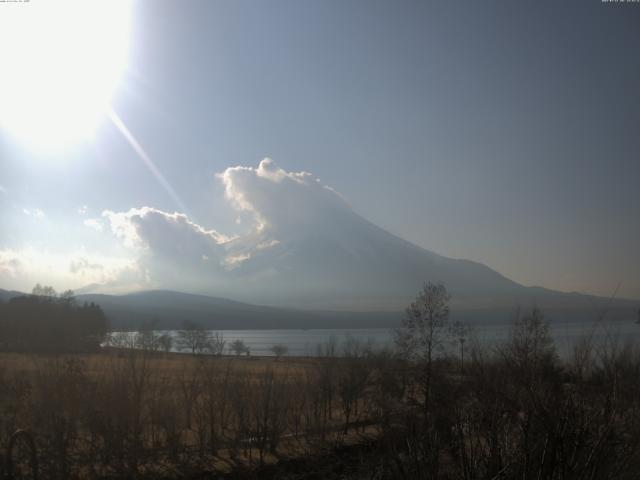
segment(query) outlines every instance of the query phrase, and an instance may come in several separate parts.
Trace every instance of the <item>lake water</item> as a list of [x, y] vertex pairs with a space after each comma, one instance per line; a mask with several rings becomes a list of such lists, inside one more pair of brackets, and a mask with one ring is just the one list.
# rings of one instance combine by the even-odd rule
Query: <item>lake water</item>
[[[393, 329], [372, 328], [374, 329], [325, 329], [249, 330], [219, 330], [226, 340], [227, 348], [234, 340], [241, 339], [250, 349], [251, 355], [272, 356], [271, 348], [278, 343], [287, 347], [289, 356], [317, 356], [319, 346], [334, 345], [336, 354], [341, 354], [347, 341], [355, 339], [362, 344], [369, 344], [376, 348], [382, 348], [393, 345]], [[631, 322], [610, 321], [597, 323], [555, 323], [549, 327], [559, 353], [563, 356], [570, 352], [575, 344], [590, 335], [595, 345], [601, 345], [608, 341], [615, 341], [620, 344], [631, 343], [640, 344], [640, 325]], [[482, 324], [470, 328], [469, 343], [475, 341], [484, 346], [494, 346], [508, 340], [511, 324]], [[176, 331], [168, 331], [168, 333], [175, 337]], [[451, 349], [455, 344], [451, 342]]]

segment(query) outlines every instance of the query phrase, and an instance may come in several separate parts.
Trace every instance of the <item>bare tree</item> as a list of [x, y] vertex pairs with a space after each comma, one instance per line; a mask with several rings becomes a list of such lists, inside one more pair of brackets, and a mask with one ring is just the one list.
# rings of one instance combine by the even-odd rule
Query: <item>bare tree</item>
[[465, 344], [469, 335], [469, 327], [464, 324], [460, 322], [456, 322], [451, 325], [449, 332], [452, 338], [454, 345], [459, 347], [460, 361], [460, 373], [463, 374], [464, 372], [464, 362]]
[[447, 325], [449, 318], [449, 304], [450, 296], [442, 283], [435, 284], [427, 281], [414, 301], [407, 307], [405, 317], [402, 322], [402, 326], [396, 331], [396, 343], [405, 359], [416, 362], [419, 367], [420, 384], [423, 390], [424, 408], [426, 414], [429, 410], [429, 406], [433, 373], [433, 362], [436, 351], [442, 348], [447, 331]]
[[225, 347], [227, 342], [224, 338], [223, 334], [219, 332], [214, 333], [209, 335], [208, 344], [208, 351], [213, 355], [221, 356], [224, 352]]
[[41, 297], [56, 298], [57, 294], [56, 290], [50, 286], [43, 286], [38, 283], [32, 290], [32, 295]]
[[549, 332], [549, 328], [540, 309], [534, 307], [530, 314], [521, 315], [518, 310], [510, 335], [510, 341], [502, 348], [501, 353], [510, 366], [517, 372], [517, 377], [522, 381], [531, 382], [542, 369], [555, 363], [557, 354], [553, 340]]
[[173, 339], [169, 334], [165, 333], [158, 338], [158, 344], [160, 349], [162, 349], [165, 353], [169, 353], [170, 352], [173, 345]]
[[136, 339], [132, 332], [127, 332], [121, 331], [119, 332], [113, 332], [108, 336], [107, 340], [107, 344], [111, 347], [119, 349], [130, 348], [136, 348], [135, 341]]
[[160, 348], [160, 336], [154, 328], [158, 321], [154, 320], [150, 322], [144, 322], [136, 333], [134, 339], [135, 347], [143, 350], [147, 352], [157, 352]]
[[286, 427], [289, 399], [287, 392], [287, 375], [277, 375], [272, 369], [268, 368], [258, 375], [255, 386], [252, 391], [251, 428], [253, 435], [253, 443], [258, 449], [260, 465], [263, 463], [265, 453], [268, 449], [270, 453], [275, 454], [282, 435]]
[[364, 341], [357, 337], [351, 335], [347, 335], [342, 345], [342, 355], [346, 358], [356, 358], [365, 357], [371, 355], [374, 349], [374, 343], [373, 339], [369, 337]]
[[402, 325], [396, 332], [396, 344], [408, 359], [431, 362], [436, 350], [441, 347], [449, 317], [449, 305], [450, 296], [443, 284], [436, 284], [427, 282], [414, 301], [406, 309], [405, 317], [402, 321]]
[[211, 342], [210, 333], [197, 323], [189, 321], [185, 321], [183, 324], [183, 328], [177, 332], [177, 347], [181, 350], [191, 351], [193, 355], [204, 352], [210, 349]]
[[231, 350], [235, 353], [236, 356], [239, 356], [243, 354], [249, 354], [249, 349], [246, 345], [243, 340], [239, 339], [238, 339], [233, 342], [232, 342], [230, 346]]
[[362, 398], [371, 374], [371, 368], [366, 358], [352, 356], [344, 359], [340, 364], [338, 374], [337, 390], [344, 418], [344, 426], [343, 435], [347, 434], [352, 420], [354, 416], [358, 416], [359, 403]]
[[335, 357], [337, 353], [338, 344], [337, 339], [334, 335], [331, 335], [325, 342], [321, 343], [316, 346], [316, 356], [320, 357], [324, 357], [331, 358]]
[[275, 356], [277, 361], [283, 356], [287, 354], [288, 353], [288, 349], [289, 348], [284, 345], [280, 344], [276, 344], [271, 347], [271, 351]]
[[67, 290], [63, 292], [62, 292], [58, 297], [60, 301], [69, 305], [75, 305], [75, 295], [73, 291], [74, 290]]

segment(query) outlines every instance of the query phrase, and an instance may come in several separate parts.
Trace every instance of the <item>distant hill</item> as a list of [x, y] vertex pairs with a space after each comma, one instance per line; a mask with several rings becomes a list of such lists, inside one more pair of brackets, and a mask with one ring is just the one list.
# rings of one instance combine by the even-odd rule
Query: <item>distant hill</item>
[[[402, 311], [363, 312], [341, 311], [317, 311], [288, 309], [238, 302], [224, 298], [190, 294], [167, 290], [152, 290], [122, 295], [82, 294], [76, 296], [77, 302], [93, 302], [101, 306], [108, 318], [112, 329], [134, 329], [146, 322], [156, 322], [158, 329], [178, 329], [185, 320], [197, 322], [210, 329], [265, 329], [314, 328], [390, 328], [398, 326], [402, 317]], [[596, 297], [589, 303], [586, 297], [574, 294], [586, 304], [580, 307], [549, 306], [543, 310], [546, 318], [551, 322], [593, 321], [607, 306], [607, 300]], [[453, 321], [462, 321], [470, 325], [485, 323], [506, 323], [515, 316], [516, 306], [510, 307], [463, 308], [453, 309], [451, 315]], [[620, 301], [607, 308], [607, 319], [634, 321], [637, 312], [636, 303]], [[0, 290], [0, 299], [4, 301], [24, 293]], [[532, 307], [523, 303], [522, 308]]]
[[22, 292], [13, 291], [9, 291], [0, 289], [0, 302], [6, 302], [10, 299], [14, 297], [24, 295]]
[[[265, 329], [288, 328], [330, 328], [389, 327], [397, 325], [401, 316], [399, 312], [325, 312], [284, 309], [244, 303], [222, 298], [191, 294], [165, 290], [153, 290], [122, 295], [82, 294], [75, 296], [78, 302], [93, 302], [101, 306], [110, 322], [112, 329], [134, 329], [146, 322], [155, 322], [159, 329], [178, 329], [186, 319], [198, 323], [210, 329]], [[0, 299], [6, 301], [12, 297], [25, 294], [0, 290]]]

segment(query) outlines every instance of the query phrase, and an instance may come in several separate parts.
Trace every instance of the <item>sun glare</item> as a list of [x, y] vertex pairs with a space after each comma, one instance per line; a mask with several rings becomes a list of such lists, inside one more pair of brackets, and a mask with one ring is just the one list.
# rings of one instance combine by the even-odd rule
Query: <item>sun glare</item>
[[29, 147], [38, 149], [63, 148], [92, 136], [98, 124], [107, 114], [112, 95], [126, 66], [128, 49], [131, 7], [129, 2], [122, 0], [100, 1], [76, 0], [33, 0], [25, 3], [5, 3], [0, 14], [0, 126]]

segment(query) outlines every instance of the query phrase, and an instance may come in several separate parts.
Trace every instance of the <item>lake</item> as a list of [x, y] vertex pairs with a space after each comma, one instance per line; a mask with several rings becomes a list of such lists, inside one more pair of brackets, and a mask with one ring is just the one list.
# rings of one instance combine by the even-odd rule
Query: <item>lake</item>
[[[287, 346], [289, 356], [316, 356], [319, 346], [335, 345], [336, 354], [341, 354], [345, 344], [349, 339], [356, 340], [363, 344], [369, 344], [378, 349], [393, 346], [393, 333], [392, 329], [373, 328], [371, 329], [294, 329], [272, 330], [217, 330], [223, 335], [228, 347], [234, 341], [240, 339], [249, 347], [251, 355], [272, 356], [271, 348], [277, 344]], [[550, 331], [560, 355], [566, 356], [576, 343], [587, 336], [591, 336], [595, 345], [601, 345], [608, 341], [616, 341], [620, 343], [640, 343], [640, 325], [626, 321], [608, 321], [596, 323], [572, 322], [550, 324]], [[511, 329], [511, 323], [475, 325], [470, 331], [468, 344], [475, 341], [484, 346], [495, 346], [507, 340]], [[171, 336], [176, 337], [176, 331], [167, 331]], [[455, 343], [451, 342], [449, 347], [454, 348]]]

